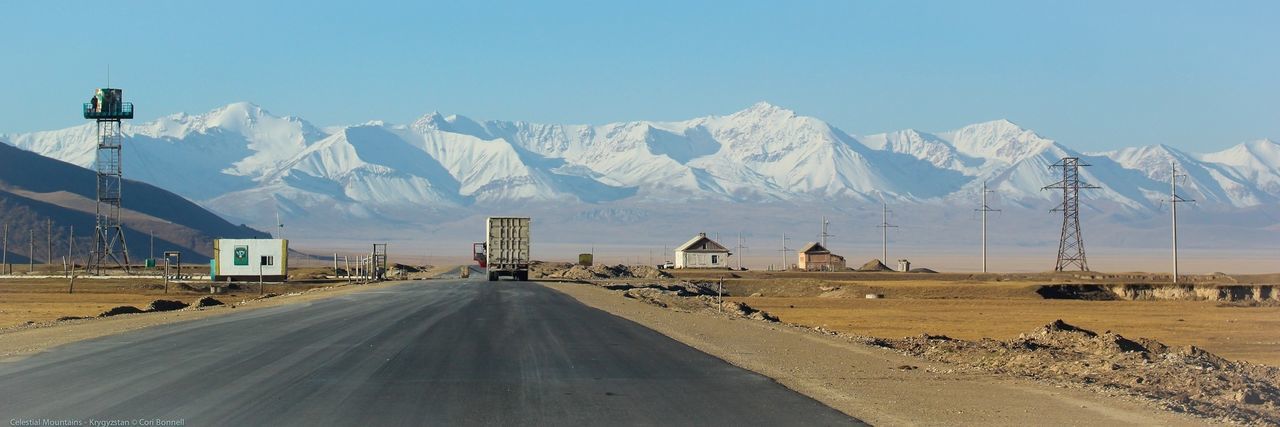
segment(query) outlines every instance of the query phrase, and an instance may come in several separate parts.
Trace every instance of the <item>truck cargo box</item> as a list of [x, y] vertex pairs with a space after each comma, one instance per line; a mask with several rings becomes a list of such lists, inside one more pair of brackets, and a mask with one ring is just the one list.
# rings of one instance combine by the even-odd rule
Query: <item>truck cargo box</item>
[[517, 280], [528, 280], [528, 273], [530, 261], [530, 218], [524, 217], [488, 217], [486, 225], [486, 266], [488, 270], [488, 280], [493, 281], [503, 276], [512, 277]]

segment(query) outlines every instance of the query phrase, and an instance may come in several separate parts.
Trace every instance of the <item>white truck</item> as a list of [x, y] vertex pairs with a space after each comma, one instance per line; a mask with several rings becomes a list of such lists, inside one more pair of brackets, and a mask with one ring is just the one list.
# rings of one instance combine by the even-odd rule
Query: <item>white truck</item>
[[485, 264], [487, 269], [489, 281], [496, 281], [499, 277], [508, 276], [520, 281], [528, 280], [530, 260], [530, 218], [524, 217], [488, 217], [486, 227]]

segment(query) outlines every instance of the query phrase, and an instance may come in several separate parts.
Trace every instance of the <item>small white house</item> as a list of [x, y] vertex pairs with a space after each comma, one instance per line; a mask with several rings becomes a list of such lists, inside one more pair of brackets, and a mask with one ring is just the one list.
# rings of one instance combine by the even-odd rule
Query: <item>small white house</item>
[[675, 251], [675, 268], [729, 268], [728, 258], [733, 254], [725, 247], [707, 237], [705, 233], [700, 233], [686, 243], [678, 247]]
[[283, 281], [287, 279], [287, 265], [288, 241], [283, 239], [215, 239], [214, 244], [214, 255], [211, 264], [211, 279], [215, 281], [243, 281], [261, 279], [271, 281]]

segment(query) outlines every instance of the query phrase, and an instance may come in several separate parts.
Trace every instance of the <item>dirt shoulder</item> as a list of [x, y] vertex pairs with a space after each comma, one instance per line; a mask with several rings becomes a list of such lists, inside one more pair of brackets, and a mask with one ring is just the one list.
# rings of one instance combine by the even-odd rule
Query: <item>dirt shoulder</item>
[[786, 386], [845, 413], [873, 424], [918, 425], [965, 424], [1076, 424], [1103, 425], [1134, 424], [1201, 425], [1205, 420], [1163, 410], [1148, 402], [1121, 395], [1104, 395], [1092, 390], [1066, 388], [960, 370], [946, 363], [931, 362], [796, 326], [661, 308], [593, 285], [548, 283], [544, 285], [576, 298], [583, 303], [640, 324], [735, 365], [771, 377]]
[[299, 303], [401, 284], [406, 282], [385, 282], [365, 285], [346, 285], [316, 288], [301, 292], [260, 299], [243, 300], [239, 298], [232, 299], [223, 295], [214, 295], [226, 305], [159, 312], [119, 315], [110, 317], [39, 323], [0, 330], [0, 362], [10, 361], [30, 356], [64, 344], [165, 324], [199, 319], [242, 311]]

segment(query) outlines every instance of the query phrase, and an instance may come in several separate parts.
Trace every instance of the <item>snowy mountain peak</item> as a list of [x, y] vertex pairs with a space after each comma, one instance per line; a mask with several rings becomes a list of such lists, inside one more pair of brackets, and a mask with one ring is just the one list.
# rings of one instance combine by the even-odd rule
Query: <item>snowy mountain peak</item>
[[737, 112], [730, 115], [730, 117], [748, 118], [750, 117], [759, 118], [772, 117], [785, 118], [796, 117], [797, 115], [794, 111], [780, 107], [765, 101], [760, 101], [743, 110]]
[[956, 130], [939, 134], [941, 138], [948, 140], [959, 152], [971, 156], [992, 159], [1012, 163], [1048, 149], [1054, 142], [1016, 124], [1006, 119], [1000, 119], [966, 126]]
[[439, 131], [463, 134], [478, 137], [484, 139], [492, 139], [489, 132], [484, 125], [467, 117], [455, 114], [445, 116], [438, 112], [432, 112], [416, 120], [411, 126], [413, 130], [419, 133], [424, 133], [432, 131]]
[[1269, 139], [1260, 139], [1239, 144], [1222, 151], [1203, 155], [1203, 160], [1239, 166], [1248, 166], [1277, 168], [1280, 163], [1280, 145]]

